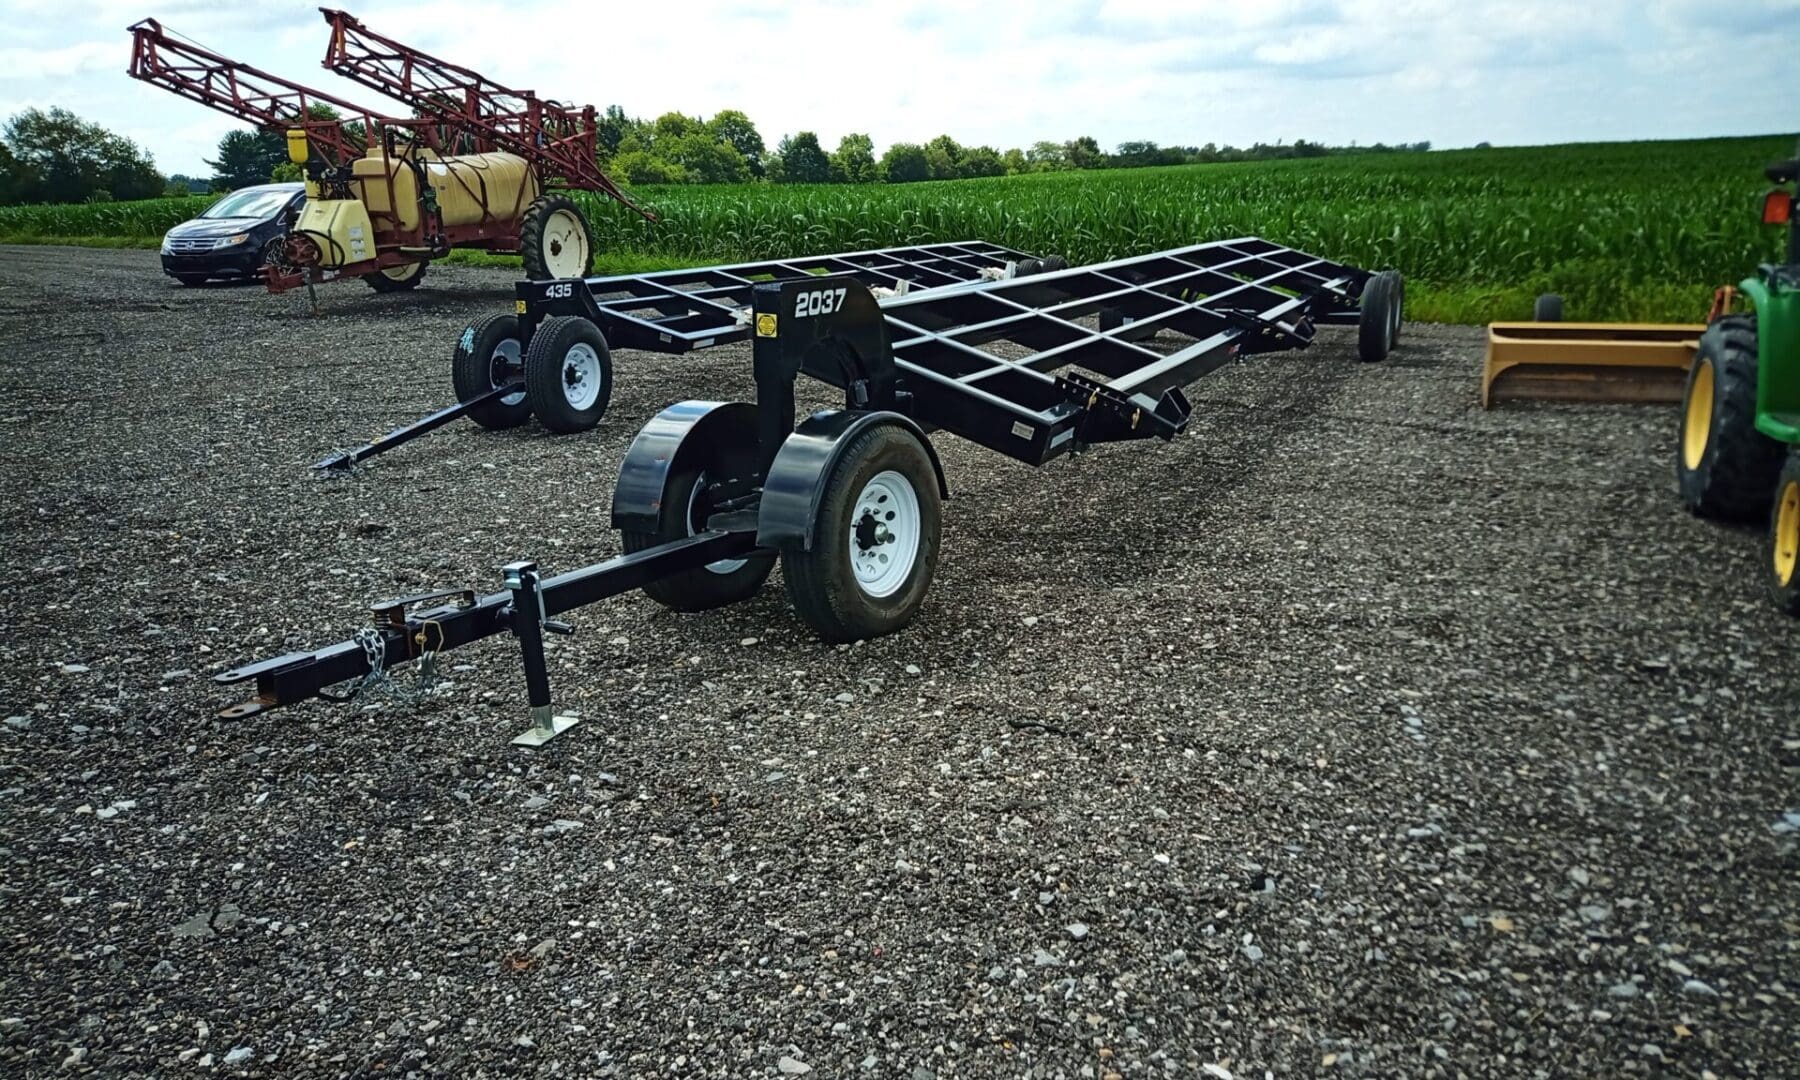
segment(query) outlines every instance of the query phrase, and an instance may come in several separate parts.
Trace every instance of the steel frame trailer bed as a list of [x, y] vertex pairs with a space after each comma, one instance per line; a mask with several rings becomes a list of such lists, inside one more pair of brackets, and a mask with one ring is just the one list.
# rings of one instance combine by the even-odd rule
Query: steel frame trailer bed
[[[832, 274], [852, 276], [886, 296], [1065, 268], [1061, 258], [1036, 259], [1012, 249], [976, 241], [932, 244], [640, 274], [559, 280], [548, 290], [520, 290], [516, 313], [526, 315], [531, 301], [547, 295], [581, 299], [586, 313], [600, 328], [609, 347], [678, 354], [747, 340], [751, 291], [757, 283], [786, 278]], [[541, 372], [535, 389], [530, 378], [529, 333], [521, 333], [518, 316], [501, 313], [467, 326], [459, 335], [452, 353], [452, 380], [457, 402], [351, 450], [334, 453], [313, 466], [320, 471], [342, 472], [467, 415], [485, 428], [502, 429], [524, 425], [535, 411], [554, 433], [583, 431], [599, 423], [610, 401], [612, 375], [609, 352], [603, 350], [563, 370]]]
[[[668, 407], [641, 429], [621, 465], [610, 513], [625, 555], [549, 578], [531, 561], [506, 566], [503, 590], [482, 596], [467, 588], [386, 601], [373, 606], [374, 623], [349, 641], [253, 663], [215, 676], [220, 683], [255, 682], [255, 696], [220, 713], [242, 718], [323, 695], [341, 683], [355, 691], [385, 679], [387, 670], [417, 659], [428, 676], [439, 653], [509, 631], [520, 644], [533, 726], [514, 742], [541, 744], [574, 721], [553, 715], [544, 634], [573, 632], [558, 615], [638, 588], [675, 611], [702, 611], [745, 600], [759, 591], [777, 558], [795, 611], [827, 642], [851, 641], [901, 630], [920, 610], [939, 556], [940, 509], [949, 491], [929, 432], [943, 430], [1034, 466], [1098, 443], [1179, 434], [1191, 415], [1181, 387], [1239, 357], [1309, 345], [1319, 323], [1355, 324], [1363, 361], [1383, 358], [1401, 330], [1403, 283], [1397, 271], [1370, 273], [1249, 237], [1094, 265], [884, 299], [853, 274], [808, 275], [750, 285], [755, 402], [686, 401]], [[520, 327], [536, 349], [594, 353], [607, 347], [591, 297], [543, 282], [521, 286]], [[845, 404], [795, 422], [795, 383], [802, 374], [839, 388]]]

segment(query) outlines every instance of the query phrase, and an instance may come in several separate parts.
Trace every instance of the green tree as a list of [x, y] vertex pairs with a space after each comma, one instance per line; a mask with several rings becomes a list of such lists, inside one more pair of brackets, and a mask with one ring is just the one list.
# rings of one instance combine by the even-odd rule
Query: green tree
[[741, 183], [751, 178], [746, 160], [733, 146], [716, 140], [704, 128], [697, 128], [679, 138], [657, 139], [655, 156], [679, 168], [685, 175], [685, 182], [701, 184]]
[[1024, 152], [1017, 148], [1010, 148], [1001, 156], [1007, 175], [1018, 175], [1031, 171]]
[[837, 150], [830, 156], [833, 182], [861, 184], [879, 182], [881, 175], [873, 153], [873, 141], [867, 134], [851, 133], [841, 137]]
[[964, 178], [1000, 176], [1005, 174], [1006, 168], [997, 150], [989, 146], [978, 146], [965, 149], [957, 168], [957, 175]]
[[789, 183], [825, 183], [831, 180], [830, 160], [821, 147], [816, 134], [808, 131], [801, 131], [790, 138], [784, 137], [778, 146], [777, 153], [782, 161], [782, 180]]
[[960, 176], [960, 166], [964, 151], [960, 144], [947, 135], [941, 135], [929, 141], [924, 147], [932, 179], [954, 179]]
[[597, 147], [597, 159], [604, 163], [611, 160], [620, 150], [621, 144], [627, 136], [637, 130], [642, 125], [639, 121], [626, 115], [619, 105], [609, 105], [596, 120]]
[[134, 143], [59, 107], [43, 110], [33, 108], [17, 113], [5, 126], [4, 139], [11, 163], [5, 166], [14, 201], [51, 202], [84, 202], [99, 196], [120, 200], [150, 198], [160, 194], [164, 182], [151, 161]]
[[762, 137], [746, 114], [737, 110], [721, 110], [706, 125], [715, 140], [730, 146], [740, 155], [751, 173], [759, 178], [764, 175], [766, 147]]
[[896, 143], [891, 145], [881, 159], [881, 170], [888, 183], [904, 183], [931, 179], [931, 169], [924, 146], [908, 143]]
[[221, 139], [214, 159], [205, 162], [213, 168], [212, 187], [214, 191], [229, 191], [253, 185], [267, 183], [275, 169], [288, 161], [285, 138], [273, 131], [237, 130], [229, 133]]
[[632, 185], [685, 183], [687, 178], [683, 169], [633, 145], [633, 140], [628, 140], [609, 165], [613, 173]]
[[1105, 156], [1094, 137], [1083, 135], [1064, 144], [1064, 152], [1068, 167], [1079, 169], [1092, 169], [1102, 167], [1105, 163]]
[[22, 201], [23, 193], [35, 182], [28, 174], [24, 165], [16, 159], [4, 142], [0, 142], [0, 205], [6, 205]]
[[1036, 142], [1026, 153], [1026, 159], [1032, 171], [1038, 172], [1062, 170], [1069, 167], [1067, 147], [1063, 144], [1045, 140]]

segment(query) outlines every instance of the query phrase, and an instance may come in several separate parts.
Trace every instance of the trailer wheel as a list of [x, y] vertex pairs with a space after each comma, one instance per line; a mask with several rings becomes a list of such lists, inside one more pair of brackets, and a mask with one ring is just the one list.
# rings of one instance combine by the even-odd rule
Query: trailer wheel
[[846, 447], [825, 479], [811, 550], [789, 548], [782, 551], [783, 575], [795, 610], [826, 642], [841, 643], [884, 635], [906, 627], [922, 604], [938, 559], [941, 505], [937, 477], [927, 450], [915, 435], [895, 425], [881, 425], [865, 431]]
[[1779, 609], [1791, 616], [1800, 617], [1800, 446], [1788, 452], [1785, 465], [1779, 477], [1770, 522], [1770, 594]]
[[574, 433], [592, 428], [602, 419], [609, 403], [612, 377], [609, 348], [598, 327], [583, 317], [555, 316], [544, 320], [533, 335], [525, 356], [525, 379], [529, 406], [546, 428], [557, 433]]
[[1753, 519], [1765, 511], [1782, 465], [1783, 445], [1755, 428], [1758, 351], [1754, 315], [1729, 315], [1716, 320], [1701, 336], [1696, 356], [1688, 375], [1676, 459], [1676, 471], [1682, 499], [1691, 512], [1704, 517], [1740, 521]]
[[[663, 606], [679, 612], [700, 612], [747, 600], [761, 588], [774, 565], [774, 552], [759, 552], [737, 559], [718, 560], [702, 567], [643, 585], [642, 592]], [[702, 532], [713, 509], [706, 496], [709, 475], [699, 466], [684, 466], [671, 473], [664, 486], [656, 531], [620, 530], [624, 551], [631, 553]]]
[[[523, 369], [517, 317], [509, 312], [490, 316], [467, 326], [459, 337], [452, 358], [453, 384], [458, 402], [467, 401], [508, 383], [523, 380]], [[467, 414], [480, 426], [490, 429], [508, 429], [524, 424], [532, 413], [526, 390], [522, 386], [517, 392], [508, 394]]]
[[1389, 270], [1381, 272], [1390, 277], [1392, 293], [1392, 329], [1389, 343], [1390, 351], [1400, 343], [1403, 333], [1405, 298], [1405, 279], [1398, 270]]
[[1379, 362], [1387, 356], [1393, 344], [1398, 298], [1394, 294], [1395, 279], [1384, 272], [1373, 275], [1364, 287], [1361, 298], [1359, 319], [1358, 350], [1359, 359], [1365, 363]]
[[1564, 317], [1564, 301], [1558, 294], [1544, 294], [1537, 297], [1534, 303], [1533, 320], [1537, 322], [1561, 322]]
[[1067, 269], [1069, 264], [1063, 256], [1053, 254], [1040, 259], [1040, 273], [1051, 273]]
[[378, 293], [392, 293], [413, 290], [425, 277], [428, 262], [422, 261], [385, 268], [362, 275], [362, 279]]
[[1098, 328], [1103, 332], [1109, 332], [1117, 329], [1124, 325], [1125, 321], [1123, 314], [1119, 309], [1112, 307], [1101, 307], [1097, 313], [1097, 320]]
[[576, 204], [565, 195], [549, 194], [538, 197], [527, 209], [520, 228], [521, 254], [527, 278], [534, 280], [543, 280], [588, 277], [592, 271], [593, 247], [591, 231], [584, 216]]

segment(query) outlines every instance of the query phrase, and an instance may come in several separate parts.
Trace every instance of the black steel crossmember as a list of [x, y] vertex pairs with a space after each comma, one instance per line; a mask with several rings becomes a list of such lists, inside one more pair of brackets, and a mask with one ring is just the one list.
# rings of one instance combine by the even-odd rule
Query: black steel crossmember
[[747, 340], [751, 331], [743, 315], [751, 307], [753, 289], [759, 283], [810, 276], [852, 276], [874, 290], [911, 293], [982, 281], [1030, 258], [1023, 252], [974, 240], [629, 275], [587, 278], [580, 281], [522, 281], [516, 286], [522, 338], [528, 339], [541, 319], [555, 314], [585, 316], [599, 325], [611, 347], [677, 354]]

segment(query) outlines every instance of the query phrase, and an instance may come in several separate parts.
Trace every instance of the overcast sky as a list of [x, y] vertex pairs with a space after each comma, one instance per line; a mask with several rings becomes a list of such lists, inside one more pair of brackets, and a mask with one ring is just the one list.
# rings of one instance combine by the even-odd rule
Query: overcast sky
[[[566, 101], [621, 105], [632, 115], [746, 110], [771, 146], [785, 133], [813, 129], [829, 150], [846, 131], [867, 132], [879, 148], [947, 133], [962, 142], [1007, 148], [1091, 133], [1107, 148], [1134, 138], [1189, 145], [1306, 139], [1333, 143], [1430, 141], [1439, 147], [1786, 132], [1800, 130], [1800, 0], [1512, 0], [982, 0], [836, 0], [830, 3], [558, 0], [506, 3], [339, 0], [373, 28], [512, 85]], [[327, 29], [315, 3], [293, 0], [238, 4], [190, 0], [0, 0], [0, 117], [30, 106], [62, 106], [137, 140], [166, 172], [210, 174], [203, 162], [232, 123], [227, 117], [126, 77], [130, 23], [147, 16], [232, 57], [389, 113], [403, 110], [321, 69]]]

